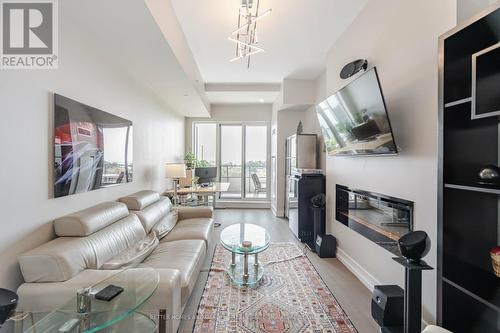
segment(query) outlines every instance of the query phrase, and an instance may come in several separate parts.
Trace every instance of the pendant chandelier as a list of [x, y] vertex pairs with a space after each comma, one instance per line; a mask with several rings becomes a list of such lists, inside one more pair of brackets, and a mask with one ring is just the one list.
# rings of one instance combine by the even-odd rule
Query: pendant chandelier
[[264, 52], [264, 49], [258, 47], [257, 22], [264, 17], [270, 14], [272, 10], [269, 9], [261, 13], [259, 10], [260, 0], [237, 0], [242, 2], [238, 13], [238, 24], [236, 29], [232, 32], [228, 38], [228, 40], [236, 44], [236, 56], [230, 60], [232, 62], [243, 59], [247, 59], [247, 67], [250, 68], [250, 57], [258, 53]]

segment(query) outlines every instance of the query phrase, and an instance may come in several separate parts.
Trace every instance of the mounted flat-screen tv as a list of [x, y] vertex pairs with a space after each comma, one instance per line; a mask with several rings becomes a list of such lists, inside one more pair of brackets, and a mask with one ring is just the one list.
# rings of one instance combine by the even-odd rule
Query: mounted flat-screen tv
[[122, 183], [133, 182], [133, 157], [132, 153], [133, 141], [133, 127], [130, 121], [68, 98], [55, 94], [54, 99], [54, 197], [60, 197], [93, 190]]
[[316, 111], [324, 138], [326, 149], [329, 155], [394, 155], [398, 153], [391, 127], [377, 73], [376, 67], [367, 71], [321, 103], [316, 106]]

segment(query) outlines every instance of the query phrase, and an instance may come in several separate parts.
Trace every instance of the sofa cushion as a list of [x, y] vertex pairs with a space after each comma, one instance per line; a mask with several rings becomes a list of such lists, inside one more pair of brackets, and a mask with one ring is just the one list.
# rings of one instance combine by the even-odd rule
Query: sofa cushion
[[160, 219], [160, 221], [153, 227], [152, 231], [156, 234], [158, 239], [162, 239], [163, 238], [176, 226], [178, 219], [178, 212], [175, 210], [171, 210], [173, 211], [168, 212], [166, 216]]
[[166, 237], [161, 240], [161, 243], [166, 242], [181, 240], [194, 239], [199, 240], [203, 240], [208, 249], [209, 239], [212, 233], [214, 226], [213, 219], [207, 218], [192, 218], [178, 221], [174, 229], [168, 233]]
[[204, 260], [206, 253], [205, 245], [203, 241], [199, 240], [182, 240], [170, 242], [161, 243], [141, 265], [159, 269], [178, 269], [181, 275], [181, 293], [182, 305], [184, 305], [192, 291], [196, 282]]
[[108, 270], [112, 270], [121, 269], [125, 268], [132, 267], [144, 261], [145, 258], [158, 246], [159, 242], [156, 233], [151, 233], [131, 247], [123, 251], [103, 264], [99, 269]]
[[111, 224], [129, 215], [128, 209], [125, 204], [116, 202], [105, 202], [89, 208], [76, 212], [54, 220], [54, 229], [57, 236], [69, 236], [80, 237], [87, 236], [102, 229]]
[[59, 237], [32, 250], [22, 254], [18, 258], [22, 274], [26, 282], [57, 282], [66, 281], [86, 269], [99, 269], [103, 264], [123, 251], [131, 247], [147, 235], [136, 215], [131, 214], [126, 217], [86, 237]]
[[171, 211], [172, 207], [170, 200], [166, 197], [161, 196], [159, 200], [145, 208], [141, 210], [137, 211], [132, 211], [132, 213], [136, 214], [143, 225], [147, 233], [149, 233], [157, 223]]
[[137, 192], [128, 196], [120, 198], [119, 201], [126, 204], [129, 210], [141, 210], [149, 206], [160, 199], [160, 195], [156, 191], [145, 190], [143, 191]]
[[213, 216], [213, 208], [208, 206], [201, 206], [197, 207], [178, 207], [177, 210], [179, 214], [179, 220], [198, 218], [212, 218]]

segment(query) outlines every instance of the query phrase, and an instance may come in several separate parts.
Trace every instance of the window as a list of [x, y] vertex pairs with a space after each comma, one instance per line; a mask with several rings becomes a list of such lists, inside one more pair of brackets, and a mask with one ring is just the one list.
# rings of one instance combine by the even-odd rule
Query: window
[[245, 191], [246, 189], [245, 197], [250, 198], [267, 198], [267, 168], [268, 152], [267, 135], [268, 127], [264, 125], [247, 125], [245, 133]]
[[229, 192], [221, 193], [221, 198], [242, 198], [242, 178], [243, 174], [242, 165], [242, 125], [220, 125], [220, 131], [221, 145], [220, 154], [221, 158], [220, 165], [220, 180], [223, 182], [230, 182]]
[[270, 164], [269, 159], [269, 124], [260, 122], [244, 123], [206, 123], [201, 122], [193, 124], [193, 150], [198, 160], [205, 161], [202, 166], [218, 166], [218, 181], [230, 183], [229, 191], [221, 194], [220, 199], [265, 199], [269, 197], [268, 191], [269, 175], [268, 169]]

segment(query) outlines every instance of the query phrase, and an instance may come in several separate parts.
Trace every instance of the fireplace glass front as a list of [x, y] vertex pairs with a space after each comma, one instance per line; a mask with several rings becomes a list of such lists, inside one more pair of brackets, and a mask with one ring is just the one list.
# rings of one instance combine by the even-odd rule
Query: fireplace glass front
[[413, 202], [402, 199], [367, 191], [351, 189], [345, 186], [340, 185], [336, 185], [336, 219], [340, 222], [393, 253], [400, 256], [397, 244], [399, 238], [413, 230]]

